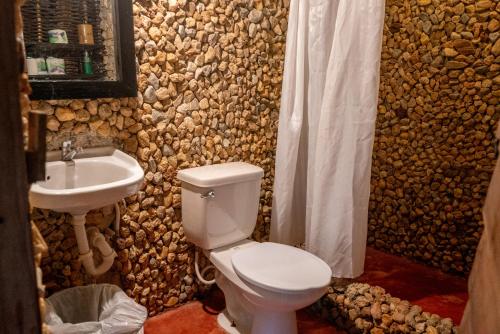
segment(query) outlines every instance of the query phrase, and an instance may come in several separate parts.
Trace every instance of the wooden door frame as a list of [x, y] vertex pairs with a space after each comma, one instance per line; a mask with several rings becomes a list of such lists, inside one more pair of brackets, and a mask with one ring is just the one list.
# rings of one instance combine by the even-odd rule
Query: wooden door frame
[[2, 5], [2, 16], [0, 23], [0, 200], [0, 334], [34, 333], [39, 334], [41, 327], [31, 233], [29, 217], [27, 174], [23, 141], [22, 121], [19, 100], [19, 76], [22, 66], [18, 58], [15, 31], [15, 0], [3, 0]]

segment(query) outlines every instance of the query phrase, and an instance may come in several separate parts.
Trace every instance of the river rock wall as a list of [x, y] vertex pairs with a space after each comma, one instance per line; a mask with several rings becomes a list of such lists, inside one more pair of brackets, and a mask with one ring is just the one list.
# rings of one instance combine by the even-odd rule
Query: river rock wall
[[466, 273], [470, 270], [482, 228], [481, 210], [495, 161], [494, 128], [499, 117], [500, 77], [500, 2], [485, 0], [478, 1], [466, 0], [459, 1], [421, 0], [402, 1], [387, 0], [381, 70], [381, 81], [372, 172], [368, 243], [381, 250], [415, 259], [450, 272]]

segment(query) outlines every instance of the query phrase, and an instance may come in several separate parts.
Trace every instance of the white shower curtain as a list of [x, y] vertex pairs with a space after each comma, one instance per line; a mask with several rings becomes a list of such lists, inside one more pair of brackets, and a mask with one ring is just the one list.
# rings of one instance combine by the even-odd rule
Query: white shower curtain
[[335, 277], [357, 277], [363, 272], [366, 241], [371, 162], [377, 104], [382, 34], [384, 15], [384, 0], [292, 0], [290, 6], [278, 136], [271, 230], [271, 241], [292, 244], [305, 243], [306, 249], [319, 256], [329, 264]]

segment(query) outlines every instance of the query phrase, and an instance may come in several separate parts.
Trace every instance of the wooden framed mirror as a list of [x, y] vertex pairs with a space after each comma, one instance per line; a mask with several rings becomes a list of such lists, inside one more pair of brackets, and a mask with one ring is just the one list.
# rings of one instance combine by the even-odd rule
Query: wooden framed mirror
[[33, 91], [30, 97], [33, 100], [93, 98], [108, 97], [128, 97], [137, 95], [137, 85], [135, 59], [132, 8], [132, 0], [26, 0], [22, 8], [24, 24], [24, 37], [27, 57], [26, 66]]

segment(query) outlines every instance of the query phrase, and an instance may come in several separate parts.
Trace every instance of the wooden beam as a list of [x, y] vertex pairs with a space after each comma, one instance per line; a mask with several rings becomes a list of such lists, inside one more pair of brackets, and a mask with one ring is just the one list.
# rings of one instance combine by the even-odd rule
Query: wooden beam
[[40, 318], [32, 247], [31, 232], [28, 213], [28, 188], [23, 139], [21, 114], [19, 102], [19, 78], [20, 66], [17, 53], [15, 34], [15, 5], [13, 0], [2, 1], [2, 17], [0, 21], [0, 195], [0, 333], [11, 334], [24, 333], [40, 333]]

